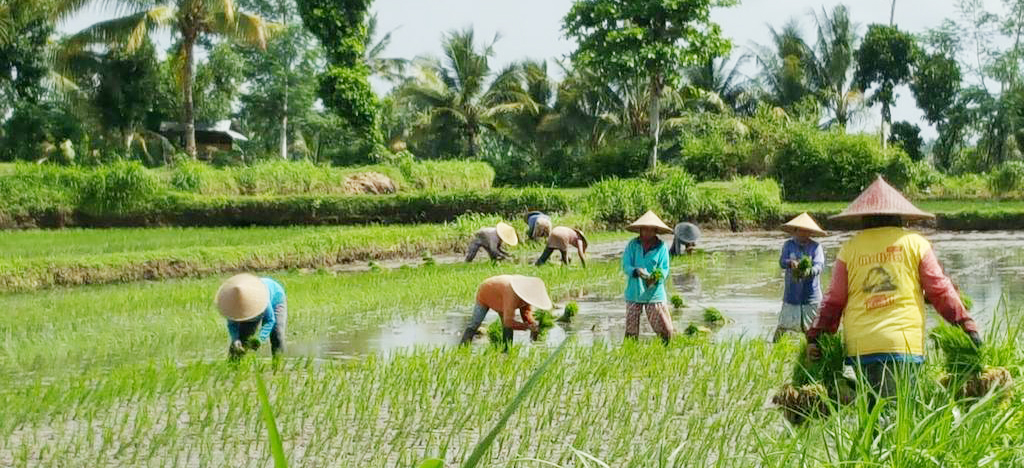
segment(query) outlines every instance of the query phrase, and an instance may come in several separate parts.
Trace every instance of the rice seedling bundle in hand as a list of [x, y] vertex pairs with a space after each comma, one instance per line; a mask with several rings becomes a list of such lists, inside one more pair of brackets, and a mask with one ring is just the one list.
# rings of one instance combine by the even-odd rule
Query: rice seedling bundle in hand
[[797, 279], [801, 279], [810, 278], [813, 266], [812, 261], [810, 257], [806, 255], [802, 256], [793, 272], [793, 277]]
[[660, 270], [655, 270], [650, 276], [649, 278], [651, 283], [655, 284], [659, 282], [664, 279], [664, 275], [662, 271]]
[[534, 313], [534, 318], [537, 322], [539, 331], [536, 335], [535, 339], [539, 339], [546, 335], [547, 331], [554, 326], [555, 322], [554, 316], [550, 311], [544, 310], [539, 310]]
[[944, 374], [940, 380], [943, 386], [955, 393], [958, 398], [980, 398], [994, 389], [1007, 389], [1004, 398], [1010, 398], [1013, 380], [1006, 368], [986, 366], [983, 352], [961, 328], [943, 323], [932, 331], [931, 336], [934, 342], [942, 351], [945, 357], [943, 365]]
[[558, 322], [565, 323], [570, 323], [575, 316], [578, 312], [579, 308], [577, 302], [573, 301], [567, 304], [564, 310], [562, 315], [558, 318]]
[[816, 360], [811, 360], [807, 355], [807, 343], [802, 347], [792, 374], [790, 383], [785, 384], [772, 398], [773, 403], [779, 406], [785, 418], [794, 425], [799, 424], [810, 418], [818, 418], [827, 417], [830, 413], [829, 400], [846, 404], [853, 401], [853, 384], [843, 375], [846, 352], [839, 334], [821, 334], [817, 341], [821, 356]]
[[486, 329], [486, 334], [490, 343], [494, 345], [503, 345], [503, 325], [500, 319], [491, 323]]

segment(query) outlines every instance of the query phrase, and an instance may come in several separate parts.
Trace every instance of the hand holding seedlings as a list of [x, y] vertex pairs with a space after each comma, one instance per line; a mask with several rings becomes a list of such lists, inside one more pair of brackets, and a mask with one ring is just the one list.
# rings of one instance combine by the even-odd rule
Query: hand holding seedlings
[[812, 361], [815, 361], [821, 358], [821, 354], [820, 347], [815, 343], [809, 343], [807, 346], [807, 358]]

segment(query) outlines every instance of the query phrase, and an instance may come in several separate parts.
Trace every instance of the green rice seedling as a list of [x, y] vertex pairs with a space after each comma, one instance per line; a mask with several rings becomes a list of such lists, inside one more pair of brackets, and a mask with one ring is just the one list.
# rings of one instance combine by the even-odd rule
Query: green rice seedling
[[664, 273], [659, 269], [657, 269], [652, 272], [650, 276], [650, 280], [652, 283], [656, 283], [661, 282], [664, 278]]
[[958, 291], [960, 299], [965, 308], [969, 311], [973, 308], [973, 300], [970, 295], [962, 291]]
[[681, 309], [686, 306], [686, 302], [680, 294], [673, 294], [670, 299], [670, 301], [674, 309]]
[[442, 460], [438, 459], [427, 459], [418, 465], [419, 468], [443, 468], [444, 464]]
[[421, 257], [425, 266], [432, 266], [436, 265], [436, 261], [432, 255], [430, 251], [424, 251]]
[[706, 307], [703, 312], [703, 318], [706, 323], [713, 323], [711, 324], [724, 323], [725, 321], [725, 316], [717, 308], [713, 307]]
[[579, 304], [575, 301], [570, 301], [565, 307], [562, 315], [558, 318], [558, 322], [563, 323], [571, 323], [572, 319], [578, 314], [579, 308]]
[[786, 419], [794, 424], [800, 424], [808, 418], [818, 418], [830, 415], [830, 400], [846, 403], [852, 402], [853, 398], [851, 382], [843, 375], [845, 363], [846, 351], [840, 335], [826, 333], [818, 336], [817, 343], [821, 356], [815, 360], [809, 359], [807, 351], [808, 343], [801, 348], [792, 372], [790, 382], [784, 385], [773, 397], [772, 402], [781, 408]]
[[810, 256], [803, 255], [799, 261], [796, 267], [793, 272], [793, 276], [797, 279], [802, 279], [810, 277], [812, 272], [813, 264]]
[[382, 269], [380, 265], [375, 261], [372, 260], [368, 262], [368, 266], [371, 272], [378, 272], [382, 271]]
[[545, 310], [539, 310], [534, 313], [534, 319], [537, 321], [538, 327], [537, 339], [544, 337], [550, 328], [554, 327], [555, 323], [555, 319], [551, 311]]
[[494, 345], [503, 345], [503, 330], [504, 328], [500, 319], [492, 322], [487, 326], [486, 330], [486, 334], [489, 342]]
[[934, 329], [931, 333], [931, 337], [935, 343], [943, 352], [945, 359], [943, 365], [944, 374], [939, 381], [946, 387], [952, 391], [960, 398], [977, 398], [983, 396], [993, 389], [1012, 388], [1013, 380], [1009, 372], [1004, 367], [989, 367], [984, 364], [984, 354], [961, 328], [947, 324], [942, 324]]
[[711, 329], [703, 326], [699, 326], [691, 322], [684, 330], [684, 334], [688, 336], [694, 336], [707, 334], [711, 334]]
[[262, 417], [267, 428], [268, 439], [272, 454], [275, 468], [287, 468], [288, 464], [283, 448], [282, 440], [280, 436], [269, 400], [266, 386], [260, 374], [256, 373], [258, 396], [260, 403]]

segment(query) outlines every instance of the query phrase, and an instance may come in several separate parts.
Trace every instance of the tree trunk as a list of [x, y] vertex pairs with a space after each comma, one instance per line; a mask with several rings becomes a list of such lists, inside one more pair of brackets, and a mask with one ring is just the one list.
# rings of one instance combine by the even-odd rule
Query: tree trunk
[[892, 0], [890, 16], [890, 26], [894, 26], [894, 16], [895, 12], [896, 0]]
[[[284, 90], [283, 112], [281, 122], [281, 131], [280, 154], [283, 160], [288, 160], [288, 135], [287, 131], [288, 121], [289, 82], [291, 67], [291, 57], [289, 53], [286, 59]], [[283, 28], [287, 30], [288, 24], [288, 12], [282, 3], [283, 23]]]
[[662, 89], [659, 75], [655, 74], [651, 79], [650, 85], [651, 87], [651, 104], [649, 110], [649, 118], [651, 138], [653, 142], [649, 162], [649, 169], [652, 170], [656, 168], [658, 156], [658, 151], [660, 136], [660, 100]]
[[887, 149], [887, 142], [889, 134], [891, 116], [890, 107], [888, 102], [882, 102], [881, 113], [882, 120], [881, 125], [881, 144], [883, 149]]
[[471, 125], [467, 126], [468, 150], [469, 156], [471, 159], [475, 159], [477, 155], [477, 135], [476, 128]]
[[195, 36], [192, 34], [186, 34], [182, 44], [185, 61], [182, 80], [183, 94], [183, 118], [185, 129], [184, 133], [186, 153], [194, 160], [196, 157], [197, 151], [195, 135], [195, 123], [193, 93], [193, 72]]

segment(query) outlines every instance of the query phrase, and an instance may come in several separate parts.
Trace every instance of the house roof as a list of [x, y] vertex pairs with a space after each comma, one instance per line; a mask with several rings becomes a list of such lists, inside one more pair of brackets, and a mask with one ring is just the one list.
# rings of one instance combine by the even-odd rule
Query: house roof
[[[231, 129], [231, 120], [222, 120], [212, 124], [203, 124], [197, 123], [194, 130], [199, 131], [221, 133], [226, 135], [237, 141], [249, 141], [246, 136]], [[178, 122], [162, 122], [160, 126], [160, 132], [184, 132], [184, 125]]]

